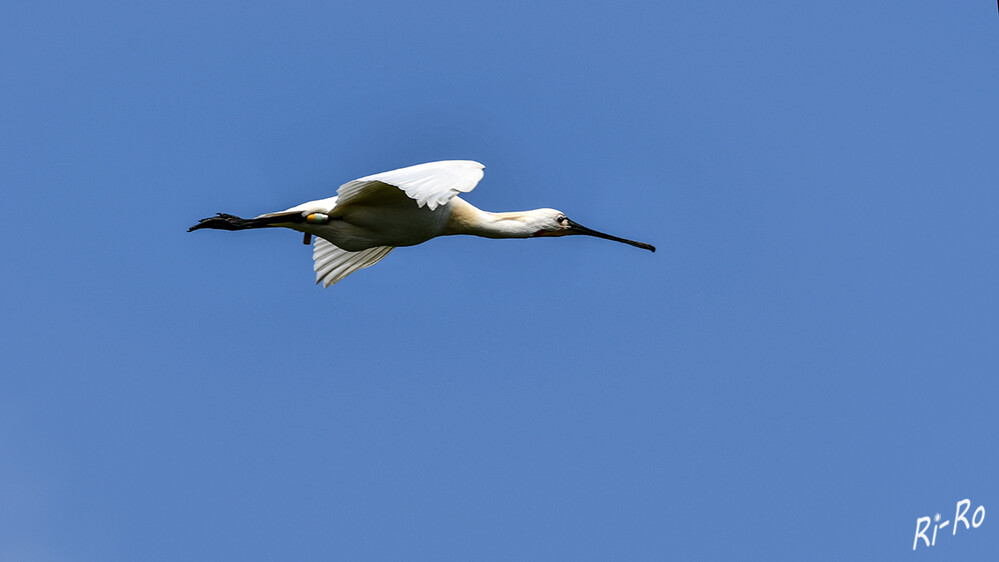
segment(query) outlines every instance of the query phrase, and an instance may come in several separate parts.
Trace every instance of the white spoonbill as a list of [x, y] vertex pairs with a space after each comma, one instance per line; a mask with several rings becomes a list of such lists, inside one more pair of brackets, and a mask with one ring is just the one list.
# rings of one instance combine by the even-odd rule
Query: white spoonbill
[[250, 220], [223, 213], [197, 222], [189, 231], [206, 228], [226, 230], [239, 230], [272, 227], [285, 227], [305, 233], [304, 243], [309, 245], [312, 235], [316, 237], [313, 253], [316, 282], [328, 287], [355, 271], [376, 264], [395, 247], [417, 245], [438, 236], [466, 234], [492, 238], [520, 238], [587, 235], [624, 243], [655, 252], [655, 246], [598, 232], [568, 219], [564, 213], [553, 209], [495, 213], [483, 211], [464, 201], [456, 194], [470, 192], [483, 177], [483, 165], [478, 162], [456, 160], [426, 163], [363, 177], [340, 186], [336, 196], [305, 203], [280, 212], [264, 214]]

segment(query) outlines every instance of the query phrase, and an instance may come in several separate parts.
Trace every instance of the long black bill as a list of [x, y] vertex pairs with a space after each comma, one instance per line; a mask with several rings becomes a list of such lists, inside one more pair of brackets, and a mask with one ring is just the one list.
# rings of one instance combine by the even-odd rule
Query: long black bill
[[577, 233], [610, 240], [623, 243], [654, 252], [656, 250], [653, 245], [622, 238], [600, 232], [581, 225], [571, 220], [567, 219], [567, 221], [572, 230]]

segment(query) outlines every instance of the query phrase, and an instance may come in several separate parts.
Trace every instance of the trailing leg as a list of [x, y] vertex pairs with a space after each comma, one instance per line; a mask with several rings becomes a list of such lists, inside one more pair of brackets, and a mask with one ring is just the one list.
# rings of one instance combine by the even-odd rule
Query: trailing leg
[[232, 231], [250, 229], [270, 227], [279, 224], [283, 224], [301, 222], [307, 221], [300, 213], [293, 213], [282, 215], [263, 217], [250, 219], [246, 219], [233, 215], [223, 213], [219, 213], [214, 217], [202, 219], [195, 225], [189, 228], [188, 232], [206, 228]]

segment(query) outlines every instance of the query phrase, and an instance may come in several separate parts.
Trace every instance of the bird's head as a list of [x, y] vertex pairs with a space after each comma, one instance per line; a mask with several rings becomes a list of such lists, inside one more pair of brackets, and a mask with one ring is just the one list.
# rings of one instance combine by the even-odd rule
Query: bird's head
[[603, 233], [583, 226], [568, 218], [563, 212], [553, 209], [540, 209], [530, 212], [531, 227], [535, 230], [533, 237], [580, 235], [586, 235], [610, 240], [627, 244], [655, 252], [655, 247], [649, 244], [622, 238]]

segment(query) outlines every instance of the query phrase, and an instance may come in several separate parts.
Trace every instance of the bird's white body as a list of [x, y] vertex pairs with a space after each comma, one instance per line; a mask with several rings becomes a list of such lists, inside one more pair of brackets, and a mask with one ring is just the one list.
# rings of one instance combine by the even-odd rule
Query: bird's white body
[[[311, 214], [320, 213], [328, 215], [332, 220], [322, 224], [301, 223], [286, 226], [325, 239], [348, 251], [359, 251], [378, 246], [399, 247], [417, 245], [439, 236], [465, 234], [493, 238], [526, 238], [534, 236], [541, 228], [543, 221], [533, 220], [522, 212], [504, 213], [492, 213], [483, 211], [456, 196], [450, 201], [431, 210], [427, 207], [416, 207], [411, 200], [395, 196], [380, 198], [367, 204], [336, 205], [336, 197], [320, 201], [330, 206], [313, 206], [300, 212]], [[278, 214], [267, 214], [260, 217], [276, 216]]]
[[402, 247], [420, 244], [445, 232], [452, 208], [451, 203], [444, 204], [432, 211], [426, 207], [418, 208], [404, 194], [402, 202], [385, 198], [374, 204], [353, 204], [337, 206], [334, 196], [332, 206], [325, 208], [313, 208], [309, 213], [324, 213], [332, 219], [322, 224], [294, 224], [291, 228], [325, 239], [348, 251], [359, 251], [378, 246]]
[[306, 214], [321, 213], [329, 216], [331, 220], [321, 224], [300, 223], [289, 227], [325, 239], [346, 251], [359, 251], [378, 246], [409, 246], [419, 244], [447, 232], [457, 193], [471, 191], [483, 176], [484, 165], [471, 161], [443, 161], [428, 163], [365, 177], [345, 184], [338, 189], [338, 196], [304, 203], [281, 212], [262, 215], [258, 218], [269, 217], [298, 212]]
[[313, 252], [318, 283], [328, 287], [355, 271], [377, 263], [395, 247], [417, 245], [438, 236], [464, 234], [493, 238], [518, 238], [587, 234], [623, 242], [655, 251], [652, 246], [599, 233], [572, 222], [557, 210], [547, 208], [521, 212], [491, 213], [479, 209], [457, 196], [472, 190], [483, 177], [483, 164], [471, 161], [441, 161], [418, 165], [373, 175], [349, 182], [338, 189], [337, 196], [305, 203], [280, 212], [264, 214], [248, 221], [224, 214], [204, 220], [190, 229], [213, 228], [233, 230], [266, 226], [290, 228], [316, 237]]

